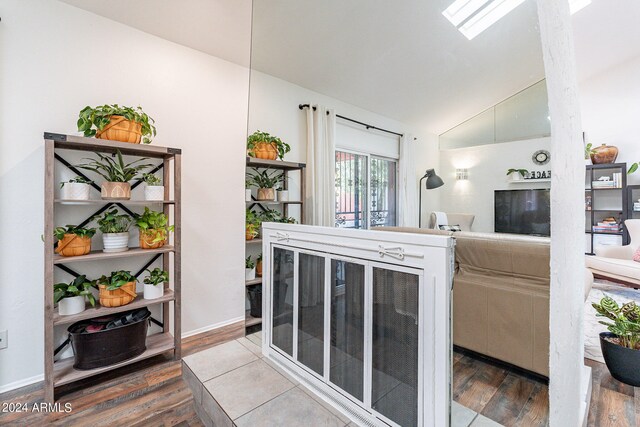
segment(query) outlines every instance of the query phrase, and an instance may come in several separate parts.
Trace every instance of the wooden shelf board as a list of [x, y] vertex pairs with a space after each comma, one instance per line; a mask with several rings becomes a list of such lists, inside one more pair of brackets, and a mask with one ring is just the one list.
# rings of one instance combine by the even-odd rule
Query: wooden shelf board
[[253, 326], [254, 325], [261, 324], [262, 322], [262, 318], [256, 318], [251, 316], [249, 310], [246, 311], [245, 323], [245, 327]]
[[250, 167], [261, 168], [267, 168], [285, 170], [298, 170], [306, 167], [306, 163], [291, 162], [287, 161], [273, 160], [269, 160], [261, 159], [250, 157], [246, 157], [246, 166]]
[[532, 179], [512, 180], [508, 180], [508, 183], [516, 184], [525, 183], [538, 183], [551, 182], [551, 178], [544, 179], [546, 178], [541, 178], [543, 179]]
[[607, 235], [622, 235], [625, 233], [621, 232], [603, 232], [597, 231], [599, 232], [593, 231], [585, 231], [586, 234], [590, 234]]
[[66, 257], [55, 254], [53, 258], [53, 264], [63, 264], [75, 262], [94, 261], [94, 260], [109, 259], [121, 258], [133, 256], [139, 256], [152, 255], [160, 253], [167, 253], [175, 251], [173, 245], [167, 245], [156, 249], [152, 249], [130, 248], [128, 251], [112, 253], [106, 253], [101, 250], [93, 251], [86, 255], [70, 257]]
[[262, 244], [262, 239], [260, 238], [255, 238], [251, 240], [245, 240], [245, 243], [248, 244]]
[[85, 311], [74, 315], [59, 315], [57, 309], [54, 310], [53, 317], [53, 325], [70, 324], [82, 320], [128, 311], [157, 304], [173, 301], [175, 298], [174, 292], [170, 289], [165, 289], [163, 297], [149, 300], [144, 299], [142, 293], [138, 295], [134, 301], [126, 305], [118, 307], [101, 307], [97, 301], [96, 303], [96, 307], [91, 307], [87, 302], [87, 307]]
[[153, 201], [143, 200], [79, 200], [75, 200], [55, 199], [54, 202], [65, 205], [104, 205], [114, 203], [119, 203], [127, 205], [137, 205], [144, 206], [152, 204], [175, 204], [174, 200]]
[[257, 277], [254, 279], [245, 281], [245, 286], [248, 286], [260, 284], [262, 283], [262, 277]]
[[148, 336], [146, 340], [146, 351], [137, 357], [107, 366], [89, 370], [77, 370], [73, 368], [74, 358], [66, 358], [54, 363], [54, 386], [58, 386], [66, 384], [101, 373], [116, 369], [160, 354], [174, 349], [174, 339], [172, 335], [168, 333], [159, 334]]
[[172, 157], [176, 154], [181, 154], [181, 149], [159, 146], [151, 144], [135, 144], [101, 139], [84, 137], [47, 132], [44, 132], [44, 140], [53, 140], [56, 148], [108, 153], [114, 153], [118, 150], [125, 155], [133, 155], [158, 158], [168, 158]]
[[265, 201], [254, 200], [250, 201], [246, 201], [247, 204], [297, 204], [301, 205], [304, 203], [301, 201]]

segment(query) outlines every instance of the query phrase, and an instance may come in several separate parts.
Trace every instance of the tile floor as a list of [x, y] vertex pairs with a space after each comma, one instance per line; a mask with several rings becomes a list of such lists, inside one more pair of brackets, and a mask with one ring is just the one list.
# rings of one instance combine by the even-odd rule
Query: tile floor
[[[321, 426], [334, 427], [356, 425], [345, 415], [322, 400], [262, 356], [261, 349], [261, 334], [258, 333], [219, 345], [183, 358], [183, 377], [193, 392], [198, 415], [206, 426], [235, 426], [239, 427], [252, 426], [258, 427], [277, 426]], [[452, 427], [497, 427], [499, 424], [455, 402], [452, 408]]]

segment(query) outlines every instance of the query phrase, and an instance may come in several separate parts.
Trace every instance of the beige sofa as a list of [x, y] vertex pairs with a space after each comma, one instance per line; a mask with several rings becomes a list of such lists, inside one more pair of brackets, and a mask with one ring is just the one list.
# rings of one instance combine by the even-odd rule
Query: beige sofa
[[383, 227], [388, 231], [450, 235], [456, 239], [455, 270], [453, 296], [453, 344], [548, 377], [549, 324], [550, 239], [546, 238], [493, 233], [455, 232], [425, 229], [393, 227]]
[[585, 262], [587, 267], [591, 270], [596, 278], [602, 278], [637, 288], [640, 287], [640, 263], [632, 260], [632, 258], [640, 243], [640, 219], [630, 219], [625, 221], [625, 225], [631, 238], [630, 244], [623, 246], [596, 246], [595, 251], [595, 256], [586, 256]]

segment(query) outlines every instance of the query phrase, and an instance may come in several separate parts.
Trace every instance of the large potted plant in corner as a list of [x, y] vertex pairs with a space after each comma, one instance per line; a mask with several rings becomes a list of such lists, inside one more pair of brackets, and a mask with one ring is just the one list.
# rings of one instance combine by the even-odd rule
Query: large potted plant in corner
[[111, 105], [104, 105], [93, 108], [88, 106], [80, 111], [77, 123], [78, 131], [84, 132], [84, 136], [89, 137], [94, 136], [97, 138], [132, 143], [142, 143], [149, 144], [156, 135], [156, 129], [154, 125], [154, 120], [145, 113], [140, 106], [135, 108], [115, 104]]
[[91, 181], [80, 176], [76, 177], [60, 183], [61, 193], [60, 197], [64, 200], [90, 200], [90, 185]]
[[94, 172], [105, 178], [106, 182], [103, 182], [101, 186], [101, 195], [102, 199], [111, 200], [129, 200], [131, 197], [131, 186], [130, 181], [134, 179], [143, 170], [153, 166], [152, 164], [135, 164], [141, 161], [148, 160], [147, 158], [141, 158], [129, 163], [125, 163], [120, 150], [116, 150], [115, 158], [98, 153], [94, 153], [99, 157], [99, 160], [91, 159], [85, 159], [92, 161], [88, 163], [77, 165], [77, 167]]
[[98, 224], [100, 230], [103, 234], [103, 252], [109, 253], [112, 252], [123, 252], [128, 250], [129, 230], [132, 219], [129, 215], [123, 214], [118, 214], [118, 210], [115, 208], [106, 212], [101, 216], [94, 217]]
[[174, 231], [174, 226], [168, 226], [168, 218], [164, 213], [151, 210], [147, 207], [145, 207], [144, 214], [135, 216], [135, 225], [139, 228], [140, 237], [139, 235], [140, 247], [143, 249], [154, 249], [162, 247], [167, 243], [168, 237], [168, 232]]
[[111, 273], [110, 276], [103, 276], [96, 280], [95, 283], [99, 290], [99, 294], [100, 304], [105, 307], [119, 307], [130, 303], [137, 297], [136, 288], [137, 278], [132, 275], [130, 271], [119, 270]]
[[81, 275], [69, 283], [58, 283], [53, 286], [54, 294], [54, 303], [58, 304], [58, 315], [71, 315], [80, 313], [85, 310], [85, 298], [89, 300], [90, 304], [94, 307], [96, 301], [94, 296], [91, 291], [92, 286], [92, 282], [87, 280], [85, 275]]
[[160, 268], [155, 268], [152, 270], [144, 270], [150, 274], [143, 279], [144, 287], [144, 299], [154, 299], [161, 298], [164, 294], [164, 283], [168, 281], [169, 277], [168, 272], [163, 270]]
[[54, 230], [54, 237], [58, 240], [55, 252], [62, 256], [68, 257], [86, 255], [91, 251], [91, 239], [96, 232], [96, 228], [90, 228], [80, 227], [73, 225], [68, 225], [65, 227], [56, 227]]
[[248, 137], [247, 142], [247, 154], [252, 157], [269, 160], [276, 160], [276, 157], [283, 161], [284, 155], [290, 151], [290, 146], [277, 137], [273, 136], [266, 132], [262, 132], [258, 130]]
[[600, 343], [605, 362], [612, 376], [619, 381], [640, 388], [640, 307], [633, 301], [619, 306], [611, 297], [603, 297], [599, 304], [593, 303], [592, 305], [599, 317], [605, 317], [610, 320], [598, 322], [608, 327], [609, 332], [600, 332]]
[[257, 196], [257, 201], [275, 201], [276, 197], [275, 187], [283, 180], [283, 173], [279, 171], [269, 170], [263, 170], [253, 169], [253, 173], [248, 175], [248, 179], [251, 184], [258, 187]]
[[164, 201], [164, 186], [160, 177], [150, 173], [143, 174], [143, 179], [146, 185], [145, 186], [144, 196], [146, 201]]

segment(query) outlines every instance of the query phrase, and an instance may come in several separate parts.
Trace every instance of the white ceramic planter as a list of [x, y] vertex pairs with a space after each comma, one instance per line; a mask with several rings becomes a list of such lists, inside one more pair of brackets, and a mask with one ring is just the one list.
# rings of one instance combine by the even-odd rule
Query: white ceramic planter
[[277, 191], [277, 200], [280, 201], [289, 201], [289, 191], [287, 190], [279, 190], [281, 191]]
[[103, 234], [103, 245], [104, 247], [103, 252], [113, 253], [114, 252], [123, 252], [128, 250], [129, 233], [127, 231], [122, 233], [109, 233]]
[[256, 277], [256, 271], [255, 267], [253, 268], [245, 268], [245, 280], [254, 280]]
[[160, 201], [164, 200], [164, 186], [152, 186], [146, 185], [144, 195], [145, 193], [145, 200], [150, 201]]
[[252, 193], [251, 189], [245, 189], [245, 201], [251, 201], [252, 199]]
[[85, 310], [85, 296], [74, 296], [76, 297], [65, 298], [61, 300], [58, 304], [58, 311], [60, 315], [71, 315], [80, 313]]
[[61, 189], [61, 199], [66, 200], [89, 200], [90, 196], [90, 185], [83, 183], [68, 183], [67, 181]]
[[161, 283], [157, 285], [148, 284], [144, 284], [144, 299], [156, 299], [162, 297], [164, 294], [164, 284]]
[[524, 179], [520, 173], [516, 172], [515, 172], [510, 175], [510, 180], [513, 181], [520, 181], [524, 180]]

